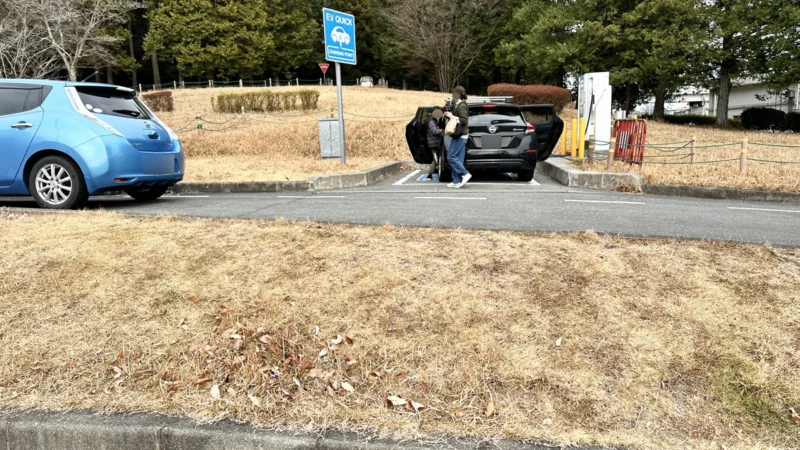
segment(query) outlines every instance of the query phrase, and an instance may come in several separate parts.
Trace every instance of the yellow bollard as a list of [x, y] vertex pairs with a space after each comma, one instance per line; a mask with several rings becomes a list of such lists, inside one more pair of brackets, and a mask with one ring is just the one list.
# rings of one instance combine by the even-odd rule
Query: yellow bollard
[[611, 171], [613, 167], [615, 150], [616, 142], [616, 138], [612, 137], [610, 139], [606, 169], [607, 171]]
[[568, 131], [566, 125], [567, 124], [563, 124], [565, 125], [562, 130], [561, 143], [561, 154], [564, 156], [568, 155], [567, 154], [567, 147]]
[[579, 141], [579, 145], [578, 158], [582, 160], [585, 156], [585, 138], [586, 118], [580, 118]]
[[570, 149], [570, 155], [573, 159], [577, 157], [578, 137], [578, 130], [577, 119], [571, 119], [571, 125], [572, 137]]

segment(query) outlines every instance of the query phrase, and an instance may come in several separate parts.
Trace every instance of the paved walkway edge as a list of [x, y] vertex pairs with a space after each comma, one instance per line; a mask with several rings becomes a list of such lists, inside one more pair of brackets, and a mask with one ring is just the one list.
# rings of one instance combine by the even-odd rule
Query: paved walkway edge
[[255, 182], [241, 182], [237, 183], [215, 182], [205, 183], [181, 182], [170, 188], [171, 192], [177, 194], [222, 193], [252, 193], [291, 192], [317, 190], [325, 190], [362, 187], [374, 184], [399, 171], [402, 166], [402, 162], [389, 162], [361, 172], [325, 175], [312, 177], [307, 181]]
[[582, 171], [572, 166], [570, 160], [555, 156], [538, 163], [538, 169], [562, 184], [571, 187], [577, 187], [593, 189], [613, 191], [620, 190], [640, 192], [642, 185], [641, 175], [630, 173], [600, 172], [588, 172]]
[[[492, 440], [484, 441], [430, 437], [423, 440], [399, 440], [377, 437], [364, 433], [333, 431], [317, 433], [285, 430], [281, 431], [254, 428], [249, 425], [225, 420], [212, 424], [202, 424], [189, 419], [146, 413], [118, 413], [103, 415], [87, 411], [79, 411], [63, 413], [38, 411], [22, 413], [4, 413], [0, 410], [0, 450], [81, 450], [102, 448], [120, 450], [261, 450], [269, 449], [338, 450], [354, 449], [385, 450], [401, 448], [411, 450], [436, 449], [476, 449], [489, 448], [501, 450], [551, 450], [563, 447], [506, 440]], [[585, 446], [570, 446], [573, 450], [600, 450], [608, 447]]]
[[796, 202], [800, 203], [800, 192], [761, 191], [757, 190], [740, 189], [712, 187], [668, 185], [642, 184], [642, 191], [644, 194], [668, 196], [680, 196], [717, 199], [780, 202]]

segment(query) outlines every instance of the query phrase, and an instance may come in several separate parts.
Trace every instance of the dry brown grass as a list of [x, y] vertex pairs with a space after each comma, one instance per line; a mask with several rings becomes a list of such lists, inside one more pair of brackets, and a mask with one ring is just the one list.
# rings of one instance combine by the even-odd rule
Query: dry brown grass
[[[186, 181], [259, 181], [304, 180], [315, 174], [363, 170], [386, 161], [411, 159], [404, 137], [405, 126], [420, 105], [441, 105], [447, 95], [442, 93], [358, 88], [344, 88], [345, 110], [359, 116], [347, 115], [347, 147], [349, 164], [345, 168], [334, 161], [323, 161], [319, 156], [318, 118], [330, 117], [336, 107], [335, 87], [317, 87], [321, 92], [320, 109], [305, 115], [301, 112], [267, 115], [247, 115], [244, 119], [239, 115], [213, 113], [210, 98], [223, 92], [244, 91], [237, 88], [179, 90], [174, 92], [175, 112], [158, 114], [173, 128], [191, 130], [200, 122], [194, 118], [198, 115], [210, 123], [202, 122], [206, 131], [181, 133], [188, 159]], [[800, 191], [800, 165], [769, 164], [750, 161], [747, 176], [739, 176], [737, 162], [715, 164], [679, 165], [645, 165], [643, 173], [648, 183], [733, 187], [791, 191]], [[649, 126], [648, 141], [654, 143], [685, 141], [696, 135], [698, 145], [738, 142], [745, 136], [756, 142], [790, 145], [800, 145], [800, 135], [763, 133], [740, 130], [728, 131], [704, 127], [680, 126], [651, 122]], [[758, 147], [751, 144], [749, 154], [751, 158], [800, 162], [800, 148]], [[698, 149], [698, 162], [739, 157], [738, 144], [727, 148]], [[613, 170], [638, 171], [637, 167], [618, 162]], [[567, 121], [576, 117], [576, 110], [567, 110], [562, 114]], [[674, 161], [670, 158], [650, 158], [651, 161]], [[648, 150], [648, 156], [664, 155], [654, 150]], [[587, 169], [600, 170], [604, 167], [598, 164]], [[297, 89], [282, 87], [274, 90]]]
[[[664, 158], [668, 150], [674, 155], [684, 155], [691, 153], [689, 149], [647, 149], [645, 156], [645, 163], [641, 170], [646, 182], [656, 184], [711, 186], [765, 190], [800, 191], [800, 134], [758, 132], [747, 130], [723, 130], [710, 127], [682, 126], [650, 121], [648, 125], [647, 142], [652, 144], [688, 141], [694, 136], [697, 140], [696, 165], [653, 164], [657, 162], [689, 162], [689, 158]], [[702, 163], [709, 161], [739, 158], [742, 137], [749, 138], [748, 158], [777, 161], [791, 161], [797, 164], [783, 164], [748, 161], [746, 176], [739, 175], [739, 160], [719, 163]], [[613, 171], [640, 172], [639, 167], [616, 161]], [[586, 163], [581, 166], [587, 170], [605, 170], [605, 162], [591, 164]], [[799, 146], [794, 148], [752, 145], [762, 143]], [[730, 147], [698, 148], [702, 146], [733, 143]], [[576, 118], [576, 110], [566, 112], [567, 117]]]
[[[319, 110], [310, 112], [289, 112], [282, 114], [248, 114], [243, 118], [239, 115], [213, 113], [211, 106], [211, 97], [234, 89], [200, 89], [175, 91], [175, 112], [158, 115], [176, 130], [194, 128], [200, 122], [207, 131], [181, 133], [187, 157], [186, 181], [259, 181], [304, 180], [314, 174], [362, 170], [387, 161], [411, 159], [405, 139], [405, 126], [415, 114], [419, 105], [443, 104], [446, 96], [439, 93], [357, 88], [344, 88], [344, 109], [362, 117], [347, 114], [347, 137], [348, 167], [343, 167], [335, 161], [324, 161], [319, 156], [319, 137], [317, 119], [330, 117], [336, 107], [336, 90], [331, 87], [315, 87], [320, 91]], [[200, 116], [209, 123], [196, 120], [195, 116]], [[278, 91], [297, 88], [273, 88]], [[235, 88], [236, 92], [249, 90]]]
[[[64, 215], [0, 213], [0, 406], [10, 408], [145, 410], [184, 414], [206, 420], [229, 417], [266, 425], [285, 424], [313, 428], [372, 429], [409, 436], [435, 432], [620, 445], [644, 448], [767, 448], [800, 446], [800, 425], [792, 422], [787, 408], [800, 409], [800, 307], [800, 251], [718, 243], [625, 240], [593, 235], [566, 236], [261, 222], [129, 217], [91, 212]], [[421, 414], [384, 404], [389, 393], [426, 405]], [[334, 347], [325, 347], [338, 335], [353, 338]], [[212, 385], [219, 387], [220, 399], [211, 397]]]

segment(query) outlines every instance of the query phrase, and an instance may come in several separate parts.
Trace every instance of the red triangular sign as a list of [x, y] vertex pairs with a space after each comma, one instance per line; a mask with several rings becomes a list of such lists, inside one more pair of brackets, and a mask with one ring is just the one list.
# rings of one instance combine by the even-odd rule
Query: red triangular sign
[[329, 68], [329, 64], [325, 63], [319, 63], [319, 66], [322, 71], [324, 74], [326, 73], [328, 68]]

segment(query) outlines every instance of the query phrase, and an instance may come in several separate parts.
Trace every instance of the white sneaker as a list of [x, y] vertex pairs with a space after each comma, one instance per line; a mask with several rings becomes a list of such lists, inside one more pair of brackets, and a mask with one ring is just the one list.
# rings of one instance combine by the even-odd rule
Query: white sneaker
[[447, 185], [448, 188], [457, 188], [460, 186], [452, 182]]
[[457, 187], [460, 188], [467, 184], [467, 183], [472, 177], [471, 173], [467, 173], [467, 174], [463, 176], [462, 181]]

